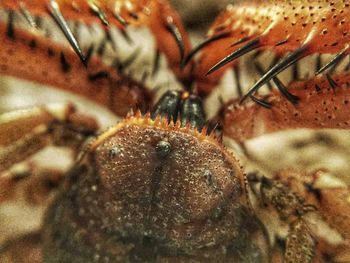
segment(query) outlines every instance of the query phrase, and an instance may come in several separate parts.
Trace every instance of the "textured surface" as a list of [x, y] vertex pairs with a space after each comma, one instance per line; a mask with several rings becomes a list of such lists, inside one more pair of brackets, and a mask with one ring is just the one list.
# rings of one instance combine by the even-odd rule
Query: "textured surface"
[[[246, 208], [247, 202], [243, 187], [243, 174], [236, 160], [211, 138], [187, 128], [170, 127], [164, 122], [154, 122], [136, 117], [127, 120], [113, 127], [95, 141], [68, 182], [67, 191], [53, 208], [47, 220], [44, 256], [50, 263], [54, 259], [61, 262], [86, 258], [108, 258], [112, 263], [115, 257], [125, 260], [146, 260], [164, 257], [181, 256], [190, 259], [210, 261], [214, 259], [223, 262], [238, 257], [241, 261], [263, 258], [259, 251], [251, 252], [257, 249], [255, 242], [251, 240], [253, 233], [258, 230], [258, 224]], [[63, 248], [70, 253], [59, 251]], [[80, 257], [76, 254], [80, 249]]]
[[[264, 171], [266, 175], [272, 175], [281, 169], [293, 167], [313, 171], [320, 169], [329, 170], [329, 180], [321, 186], [324, 187], [340, 186], [345, 189], [345, 183], [349, 184], [350, 180], [348, 175], [350, 159], [349, 133], [345, 131], [330, 131], [299, 130], [271, 134], [254, 139], [245, 143], [249, 159], [248, 162], [243, 155], [241, 163], [246, 167], [252, 167]], [[115, 123], [116, 119], [106, 110], [89, 102], [70, 95], [48, 89], [39, 84], [37, 88], [31, 83], [13, 78], [2, 78], [0, 91], [1, 99], [1, 111], [37, 104], [67, 100], [78, 104], [81, 110], [95, 114], [104, 123], [104, 127]], [[6, 234], [9, 229], [15, 234], [37, 228], [40, 223], [40, 214], [35, 207], [22, 206], [16, 207], [10, 204], [1, 211], [1, 224], [6, 226]], [[225, 101], [231, 98], [225, 91], [229, 90], [230, 96], [235, 88], [233, 77], [229, 76], [222, 81], [221, 88], [217, 90], [217, 96], [222, 95]], [[45, 153], [36, 157], [36, 161], [49, 165], [60, 165], [53, 156], [57, 157], [65, 154], [56, 152], [52, 155]], [[207, 111], [211, 111], [220, 105], [220, 99], [206, 102]], [[161, 91], [173, 87], [172, 81], [162, 80]], [[139, 37], [135, 42], [145, 45], [145, 38]], [[324, 198], [325, 203], [328, 197], [329, 204], [334, 204], [330, 194]], [[248, 87], [251, 83], [244, 77], [241, 81]], [[255, 76], [248, 76], [251, 68], [243, 74], [254, 80]], [[136, 63], [134, 68], [142, 68], [143, 63]], [[96, 38], [101, 35], [94, 29], [93, 33]], [[230, 141], [224, 137], [226, 145], [231, 147]], [[343, 194], [342, 199], [346, 201], [347, 195]], [[281, 106], [286, 102], [281, 99]], [[306, 68], [301, 69], [304, 75]], [[108, 43], [107, 50], [111, 48]], [[313, 68], [307, 70], [314, 72]], [[264, 59], [263, 64], [268, 64]], [[69, 229], [72, 233], [76, 230]], [[107, 162], [107, 158], [101, 162]], [[317, 110], [316, 106], [313, 110]]]

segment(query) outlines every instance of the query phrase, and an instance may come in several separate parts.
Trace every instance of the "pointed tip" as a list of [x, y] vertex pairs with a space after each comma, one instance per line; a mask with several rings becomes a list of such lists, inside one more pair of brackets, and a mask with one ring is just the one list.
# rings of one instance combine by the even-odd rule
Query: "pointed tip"
[[167, 20], [167, 24], [166, 26], [168, 30], [171, 34], [175, 40], [176, 43], [180, 53], [180, 65], [184, 63], [185, 55], [185, 45], [183, 41], [183, 38], [179, 29], [175, 23], [172, 17], [168, 17]]
[[138, 109], [135, 114], [135, 116], [136, 118], [140, 118], [142, 115], [141, 111]]
[[126, 116], [126, 119], [130, 119], [136, 116], [134, 116], [134, 111], [132, 107], [128, 112]]
[[228, 37], [230, 34], [230, 32], [225, 32], [218, 34], [211, 37], [205, 40], [196, 47], [191, 50], [188, 54], [183, 60], [180, 66], [181, 66], [182, 70], [196, 54], [211, 43], [220, 39], [222, 39]]
[[167, 117], [162, 117], [161, 119], [161, 123], [160, 123], [162, 128], [167, 128], [169, 126], [169, 122]]
[[169, 121], [168, 126], [173, 127], [175, 127], [175, 124], [173, 118], [171, 118], [170, 123]]
[[103, 10], [102, 10], [100, 6], [99, 6], [93, 1], [88, 1], [88, 4], [93, 14], [97, 16], [100, 20], [103, 25], [108, 26], [109, 26], [109, 22], [107, 16]]
[[80, 46], [79, 45], [77, 40], [68, 25], [60, 10], [60, 7], [56, 0], [51, 0], [48, 6], [48, 8], [49, 12], [66, 38], [73, 49], [78, 56], [85, 67], [87, 67], [87, 62], [86, 58], [83, 54]]
[[346, 45], [346, 47], [342, 50], [334, 57], [324, 66], [318, 70], [315, 74], [315, 75], [319, 75], [320, 74], [327, 70], [327, 69], [336, 67], [340, 62], [344, 59], [348, 52], [350, 47], [350, 45]]
[[295, 63], [306, 55], [306, 53], [308, 46], [304, 45], [293, 52], [284, 58], [282, 59], [274, 66], [263, 75], [248, 91], [242, 98], [240, 101], [241, 103], [245, 101], [248, 97], [252, 96], [257, 90], [285, 69]]
[[201, 131], [201, 133], [203, 136], [207, 136], [208, 131], [208, 127], [206, 126], [204, 126]]
[[274, 76], [273, 81], [278, 89], [282, 94], [284, 96], [293, 104], [297, 104], [299, 101], [299, 97], [289, 92], [285, 85], [282, 82], [279, 78], [275, 77]]
[[149, 111], [147, 112], [146, 113], [144, 116], [145, 119], [151, 119], [151, 113]]
[[331, 74], [325, 74], [326, 77], [329, 84], [333, 90], [334, 90], [339, 87], [337, 83], [330, 75]]
[[161, 122], [161, 118], [162, 120], [161, 115], [158, 114], [155, 118], [154, 120], [154, 124], [155, 126], [159, 126]]
[[259, 38], [255, 38], [257, 39], [252, 40], [245, 45], [235, 50], [217, 63], [212, 67], [211, 67], [205, 75], [206, 76], [210, 75], [211, 74], [221, 68], [227, 64], [244, 55], [257, 48], [261, 47], [261, 43]]
[[81, 54], [82, 55], [78, 55], [81, 61], [85, 68], [89, 67], [88, 66], [88, 64], [85, 56]]
[[272, 104], [264, 100], [259, 99], [254, 96], [250, 96], [250, 97], [254, 102], [260, 106], [262, 106], [262, 107], [267, 109], [271, 109], [272, 105]]
[[94, 51], [94, 44], [91, 44], [87, 50], [86, 53], [84, 62], [86, 66], [87, 67], [89, 63], [91, 58]]
[[176, 129], [180, 129], [181, 125], [181, 123], [180, 118], [178, 118], [175, 123], [175, 127]]
[[113, 15], [115, 19], [116, 17], [116, 19], [122, 26], [126, 27], [128, 24], [126, 20], [119, 14], [120, 13], [116, 11], [118, 10], [114, 10]]

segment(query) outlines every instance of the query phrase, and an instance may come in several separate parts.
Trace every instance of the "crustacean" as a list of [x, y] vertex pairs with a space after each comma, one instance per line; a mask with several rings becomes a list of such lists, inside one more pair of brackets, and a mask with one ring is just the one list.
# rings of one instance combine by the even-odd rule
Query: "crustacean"
[[[348, 186], [321, 189], [318, 182], [326, 177], [323, 170], [311, 174], [289, 169], [281, 170], [271, 178], [257, 173], [245, 173], [236, 158], [223, 145], [222, 136], [234, 139], [239, 143], [262, 134], [292, 128], [348, 128], [349, 97], [348, 66], [340, 63], [349, 53], [349, 1], [250, 1], [228, 6], [211, 27], [208, 40], [191, 51], [188, 38], [177, 15], [164, 0], [132, 1], [25, 1], [3, 0], [0, 4], [1, 30], [0, 73], [50, 85], [76, 93], [108, 107], [124, 120], [96, 136], [98, 125], [93, 117], [79, 112], [70, 104], [55, 104], [10, 112], [0, 116], [0, 163], [1, 181], [0, 204], [5, 206], [13, 202], [36, 204], [46, 211], [43, 223], [33, 232], [15, 237], [8, 235], [0, 248], [0, 260], [6, 262], [281, 262], [346, 262], [350, 260], [349, 249], [350, 224]], [[26, 159], [48, 145], [69, 146], [76, 160], [68, 172], [52, 169], [42, 170]], [[222, 100], [221, 109], [211, 118], [206, 117], [203, 101], [210, 97], [223, 75], [233, 68], [235, 83], [241, 99]], [[146, 42], [128, 54], [127, 47], [134, 44], [134, 36], [144, 29], [153, 42], [152, 63], [141, 60], [142, 72], [138, 75], [136, 69], [127, 71], [139, 57]], [[276, 75], [289, 67], [303, 67], [298, 61], [311, 54], [316, 55], [316, 75], [299, 81], [295, 69], [288, 84]], [[239, 78], [242, 67], [238, 58], [254, 50], [259, 50], [247, 64], [263, 76], [245, 93], [246, 83]], [[156, 86], [149, 90], [150, 79], [167, 70], [167, 80], [176, 86], [159, 97]], [[104, 41], [82, 46], [82, 32], [97, 24]], [[267, 72], [257, 61], [257, 57], [267, 50], [272, 51], [275, 58]], [[324, 65], [320, 61], [321, 53], [337, 53], [334, 59]], [[286, 228], [286, 233], [277, 237], [273, 229]], [[271, 89], [264, 94], [256, 93], [264, 85]], [[62, 37], [57, 43], [51, 39], [59, 31]], [[57, 32], [52, 36], [53, 26]]]

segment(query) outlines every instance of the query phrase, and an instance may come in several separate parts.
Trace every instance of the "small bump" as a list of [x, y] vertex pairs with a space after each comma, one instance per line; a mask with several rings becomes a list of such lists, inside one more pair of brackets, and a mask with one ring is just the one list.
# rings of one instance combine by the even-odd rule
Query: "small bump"
[[158, 155], [158, 156], [163, 158], [167, 156], [168, 156], [171, 151], [171, 144], [169, 142], [165, 141], [159, 141], [156, 146], [156, 151]]
[[203, 172], [203, 177], [204, 177], [206, 182], [208, 185], [212, 185], [214, 181], [214, 179], [211, 172], [209, 171], [211, 170], [205, 169], [204, 174]]
[[108, 156], [111, 158], [113, 158], [121, 154], [121, 152], [122, 152], [120, 148], [116, 147], [114, 147], [110, 149], [108, 153]]

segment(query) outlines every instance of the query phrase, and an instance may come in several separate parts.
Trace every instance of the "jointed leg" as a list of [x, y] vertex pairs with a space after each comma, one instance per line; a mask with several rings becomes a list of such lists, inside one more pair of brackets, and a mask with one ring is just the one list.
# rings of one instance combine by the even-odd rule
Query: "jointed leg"
[[[48, 145], [67, 146], [76, 152], [89, 135], [94, 135], [97, 129], [97, 125], [94, 119], [76, 112], [73, 106], [69, 104], [56, 104], [42, 107], [35, 107], [25, 110], [16, 111], [0, 115], [0, 227], [0, 253], [0, 262], [18, 263], [22, 262], [37, 263], [41, 262], [40, 247], [40, 227], [43, 214], [53, 197], [64, 176], [64, 171], [48, 168], [41, 168], [31, 161], [25, 160]], [[20, 165], [12, 166], [23, 161]]]
[[72, 105], [68, 104], [55, 104], [44, 107], [34, 107], [29, 109], [16, 111], [0, 115], [0, 172], [4, 171], [14, 164], [24, 160], [31, 155], [37, 152], [50, 144], [70, 147], [75, 148], [79, 147], [89, 135], [93, 135], [97, 129], [97, 123], [90, 117], [77, 113]]
[[286, 186], [277, 180], [273, 180], [265, 177], [259, 177], [254, 174], [250, 174], [248, 177], [249, 182], [254, 193], [257, 196], [261, 199], [261, 203], [266, 207], [270, 207], [276, 211], [282, 221], [288, 222], [289, 230], [286, 242], [286, 246], [284, 254], [284, 262], [302, 263], [303, 262], [313, 262], [313, 260], [316, 243], [307, 224], [304, 220], [304, 215], [310, 212], [315, 212], [316, 208], [312, 205], [306, 204], [305, 200], [299, 196]]

